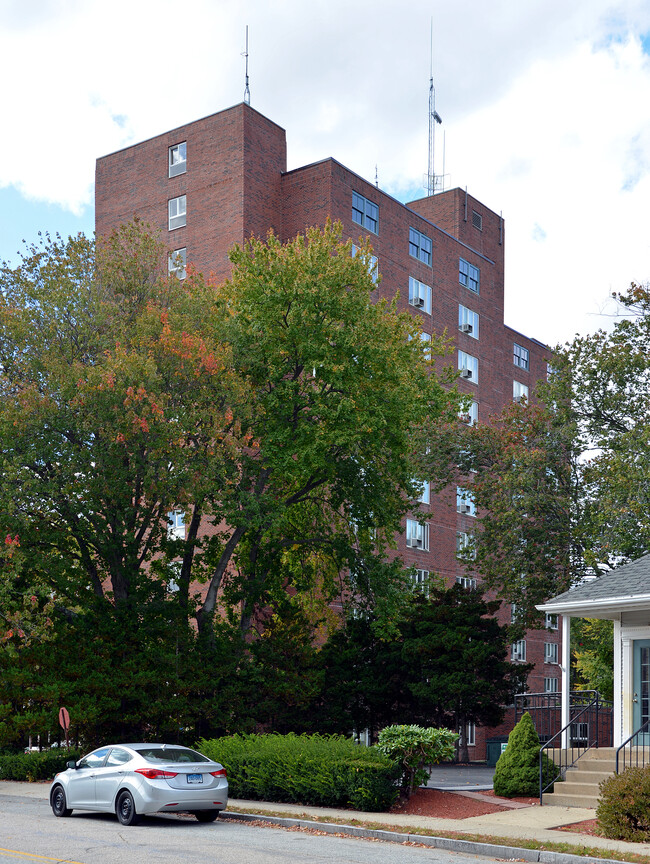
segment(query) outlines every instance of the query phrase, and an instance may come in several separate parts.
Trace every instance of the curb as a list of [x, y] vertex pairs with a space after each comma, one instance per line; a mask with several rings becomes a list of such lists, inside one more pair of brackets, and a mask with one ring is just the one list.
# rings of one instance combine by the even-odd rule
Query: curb
[[585, 856], [542, 850], [535, 850], [513, 846], [499, 845], [424, 835], [365, 828], [356, 826], [282, 817], [266, 816], [254, 814], [233, 812], [226, 810], [221, 813], [221, 818], [245, 822], [261, 822], [288, 828], [304, 828], [331, 834], [343, 834], [354, 837], [380, 840], [402, 844], [411, 843], [452, 851], [504, 859], [518, 859], [541, 864], [584, 864], [588, 861], [597, 861], [597, 864], [623, 864], [620, 860], [601, 858], [595, 859]]

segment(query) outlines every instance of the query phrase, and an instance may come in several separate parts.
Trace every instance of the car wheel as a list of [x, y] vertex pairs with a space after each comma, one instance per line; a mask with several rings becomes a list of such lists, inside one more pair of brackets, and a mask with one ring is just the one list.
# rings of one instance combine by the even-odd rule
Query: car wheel
[[52, 810], [55, 816], [60, 817], [68, 817], [72, 812], [72, 810], [68, 808], [64, 789], [60, 785], [56, 785], [52, 791], [50, 797], [50, 802]]
[[203, 810], [199, 811], [194, 811], [193, 814], [199, 822], [206, 823], [214, 822], [219, 815], [220, 810]]
[[127, 826], [137, 824], [140, 818], [136, 811], [135, 803], [130, 792], [125, 790], [120, 793], [117, 799], [116, 806], [116, 814], [120, 823]]

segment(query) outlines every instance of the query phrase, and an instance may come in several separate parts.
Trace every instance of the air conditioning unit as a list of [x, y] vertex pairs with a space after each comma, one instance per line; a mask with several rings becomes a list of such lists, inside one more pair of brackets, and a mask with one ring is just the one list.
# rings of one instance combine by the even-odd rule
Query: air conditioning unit
[[471, 379], [472, 377], [472, 371], [469, 369], [465, 368], [461, 370], [460, 371], [460, 377], [464, 379]]
[[424, 298], [420, 297], [415, 297], [417, 298], [414, 298], [413, 304], [417, 307], [422, 308], [424, 307]]
[[460, 512], [464, 514], [469, 514], [471, 511], [471, 507], [469, 504], [465, 503], [461, 503], [459, 509]]
[[464, 333], [470, 334], [473, 332], [473, 328], [472, 324], [466, 323], [462, 323], [464, 324], [459, 325], [459, 330]]

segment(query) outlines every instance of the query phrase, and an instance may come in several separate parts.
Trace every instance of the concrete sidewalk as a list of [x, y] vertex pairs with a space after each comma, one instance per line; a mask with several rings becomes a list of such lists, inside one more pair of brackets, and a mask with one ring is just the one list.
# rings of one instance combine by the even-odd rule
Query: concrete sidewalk
[[[549, 864], [582, 864], [589, 859], [561, 853], [524, 849], [517, 846], [517, 840], [534, 840], [540, 843], [558, 843], [602, 849], [604, 858], [608, 850], [621, 853], [650, 855], [650, 843], [631, 843], [558, 830], [560, 826], [595, 818], [595, 810], [549, 806], [516, 807], [503, 812], [457, 820], [385, 813], [371, 813], [331, 808], [322, 808], [267, 802], [230, 799], [228, 808], [222, 815], [227, 818], [272, 822], [282, 826], [297, 826], [313, 828], [331, 833], [345, 833], [401, 842], [410, 841], [452, 850], [498, 857], [517, 858]], [[0, 781], [0, 795], [48, 800], [49, 783], [27, 783]], [[498, 846], [476, 842], [423, 836], [416, 834], [393, 834], [394, 829], [424, 829], [434, 835], [438, 832], [449, 832], [498, 838]], [[483, 797], [476, 793], [470, 793], [473, 798]], [[316, 820], [334, 820], [328, 824]]]

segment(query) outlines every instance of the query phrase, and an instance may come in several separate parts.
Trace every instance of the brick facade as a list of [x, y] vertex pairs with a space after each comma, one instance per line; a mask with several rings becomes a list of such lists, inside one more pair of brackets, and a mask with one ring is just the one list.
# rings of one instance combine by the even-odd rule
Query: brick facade
[[[136, 214], [161, 230], [171, 249], [186, 249], [187, 261], [221, 281], [229, 275], [228, 251], [234, 243], [241, 243], [251, 236], [265, 237], [271, 228], [284, 242], [311, 225], [322, 225], [328, 217], [342, 221], [345, 237], [369, 236], [382, 278], [377, 293], [391, 298], [399, 291], [398, 307], [420, 319], [424, 333], [448, 333], [455, 338], [457, 349], [478, 360], [478, 380], [461, 380], [458, 387], [477, 403], [479, 423], [513, 399], [513, 381], [532, 389], [536, 381], [546, 376], [547, 347], [504, 325], [504, 219], [462, 190], [456, 189], [404, 205], [331, 158], [287, 172], [285, 131], [244, 103], [99, 159], [96, 170], [96, 230], [99, 237]], [[455, 489], [432, 498], [428, 551], [407, 547], [405, 534], [398, 539], [398, 551], [408, 565], [440, 574], [451, 583], [464, 572], [456, 557], [457, 532], [472, 532], [473, 516], [457, 512]], [[531, 691], [544, 691], [544, 677], [560, 677], [557, 668], [544, 663], [544, 643], [559, 642], [559, 631], [543, 631], [526, 634], [526, 660], [536, 664], [528, 683]], [[351, 218], [353, 192], [378, 206], [378, 232], [365, 230]], [[431, 287], [431, 311], [409, 304], [409, 276]], [[409, 253], [410, 228], [431, 240], [431, 263], [423, 262]], [[168, 200], [186, 196], [186, 226], [168, 229]], [[186, 170], [169, 178], [168, 148], [186, 143]], [[459, 305], [479, 315], [479, 333], [459, 330]], [[481, 274], [478, 292], [460, 282], [461, 260]], [[505, 732], [500, 730], [477, 730], [473, 758], [485, 758], [487, 737]], [[528, 351], [528, 370], [514, 364], [514, 344]], [[503, 619], [508, 620], [509, 610], [502, 610]]]

